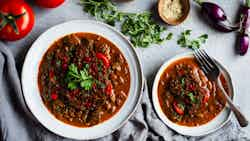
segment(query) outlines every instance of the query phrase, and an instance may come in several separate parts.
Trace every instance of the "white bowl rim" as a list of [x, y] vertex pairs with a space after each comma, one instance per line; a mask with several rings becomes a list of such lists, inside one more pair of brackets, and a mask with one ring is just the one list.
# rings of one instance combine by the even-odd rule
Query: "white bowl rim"
[[[218, 126], [205, 132], [201, 133], [195, 133], [195, 131], [197, 127], [191, 127], [179, 125], [169, 120], [165, 114], [163, 116], [163, 112], [160, 106], [160, 108], [159, 109], [158, 90], [159, 79], [166, 68], [172, 63], [180, 59], [194, 57], [193, 54], [193, 52], [188, 52], [184, 53], [181, 53], [173, 56], [167, 59], [161, 66], [158, 71], [156, 75], [153, 83], [152, 94], [152, 99], [154, 110], [156, 111], [157, 115], [162, 121], [163, 123], [178, 133], [183, 135], [197, 137], [204, 136], [212, 133], [218, 130], [224, 126], [230, 121], [232, 114], [231, 110], [226, 108], [228, 107], [226, 105], [223, 110], [213, 119], [207, 123], [200, 126], [199, 127], [208, 125], [213, 121], [223, 112], [227, 112], [228, 115], [226, 119]], [[215, 59], [216, 62], [219, 66], [225, 76], [227, 80], [227, 82], [230, 86], [229, 88], [232, 95], [232, 99], [234, 99], [234, 90], [232, 82], [230, 75], [225, 67], [220, 63], [216, 60]], [[189, 132], [182, 131], [181, 127], [182, 128], [189, 128], [190, 131], [191, 129], [193, 133]]]
[[[139, 60], [138, 54], [137, 54], [133, 45], [123, 34], [118, 31], [113, 27], [105, 23], [94, 20], [72, 20], [70, 21], [64, 22], [51, 27], [41, 34], [33, 43], [30, 49], [29, 50], [32, 48], [34, 43], [42, 36], [52, 29], [58, 27], [56, 26], [61, 26], [65, 24], [77, 22], [84, 22], [102, 25], [122, 38], [129, 46], [132, 52], [131, 52], [134, 56], [136, 60], [134, 61], [136, 62], [138, 66], [137, 66], [139, 77], [138, 75], [139, 80], [137, 81], [141, 82], [138, 84], [139, 90], [138, 97], [136, 101], [136, 103], [133, 110], [130, 113], [117, 128], [112, 129], [109, 133], [105, 134], [97, 135], [94, 137], [89, 138], [81, 137], [77, 137], [65, 135], [62, 134], [57, 132], [53, 129], [48, 128], [48, 127], [41, 122], [34, 114], [33, 110], [30, 107], [29, 103], [28, 103], [26, 98], [25, 97], [25, 93], [23, 89], [23, 95], [25, 103], [31, 113], [39, 123], [43, 125], [45, 128], [54, 133], [60, 136], [68, 138], [80, 140], [84, 139], [97, 139], [108, 135], [114, 132], [119, 129], [124, 125], [126, 124], [129, 119], [130, 119], [137, 109], [138, 105], [139, 105], [142, 98], [143, 87], [144, 83], [144, 79], [141, 62]], [[24, 85], [23, 79], [25, 75], [23, 70], [24, 70], [25, 65], [30, 52], [28, 50], [28, 52], [25, 57], [21, 74], [21, 77], [22, 89]], [[101, 35], [103, 37], [109, 40], [110, 41], [108, 38]], [[118, 112], [122, 110], [122, 108], [118, 111]], [[115, 43], [111, 41], [114, 45]], [[103, 123], [99, 123], [98, 125], [101, 124]], [[68, 35], [72, 33], [67, 34]], [[99, 34], [97, 33], [96, 33], [97, 35]], [[48, 46], [47, 50], [49, 48]], [[127, 98], [126, 102], [128, 100]], [[117, 114], [116, 112], [115, 116]], [[89, 33], [91, 32], [86, 32]], [[52, 113], [47, 113], [50, 114]]]

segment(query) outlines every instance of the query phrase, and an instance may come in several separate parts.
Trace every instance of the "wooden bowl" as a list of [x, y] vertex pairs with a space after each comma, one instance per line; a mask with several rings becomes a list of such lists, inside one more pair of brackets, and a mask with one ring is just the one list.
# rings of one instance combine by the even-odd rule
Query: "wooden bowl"
[[164, 2], [167, 0], [159, 0], [158, 3], [158, 11], [159, 15], [164, 22], [170, 25], [177, 25], [181, 23], [188, 17], [190, 10], [190, 1], [188, 0], [181, 0], [183, 8], [183, 13], [182, 17], [181, 17], [178, 19], [176, 19], [166, 18], [163, 13], [164, 9]]

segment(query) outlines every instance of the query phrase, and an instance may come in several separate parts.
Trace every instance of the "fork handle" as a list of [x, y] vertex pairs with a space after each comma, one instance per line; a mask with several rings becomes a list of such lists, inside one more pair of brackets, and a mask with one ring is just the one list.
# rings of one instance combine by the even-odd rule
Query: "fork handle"
[[220, 77], [218, 77], [216, 81], [220, 89], [225, 97], [227, 102], [231, 109], [234, 113], [236, 117], [236, 118], [238, 121], [241, 127], [246, 127], [248, 125], [248, 121], [247, 119], [239, 109], [239, 108], [236, 107], [233, 103], [231, 99], [228, 95], [223, 86], [221, 82]]

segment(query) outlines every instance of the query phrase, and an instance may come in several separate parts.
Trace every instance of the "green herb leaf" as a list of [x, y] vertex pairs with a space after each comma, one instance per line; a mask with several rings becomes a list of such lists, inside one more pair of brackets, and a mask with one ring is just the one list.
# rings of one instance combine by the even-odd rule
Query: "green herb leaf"
[[187, 47], [194, 50], [197, 49], [199, 49], [200, 48], [202, 44], [206, 43], [207, 38], [208, 40], [208, 35], [206, 34], [204, 34], [200, 36], [196, 39], [190, 39], [191, 34], [191, 30], [184, 30], [186, 31], [182, 32], [180, 37], [177, 42], [177, 44], [181, 46], [182, 47]]
[[71, 90], [73, 90], [79, 87], [79, 86], [84, 89], [86, 90], [90, 90], [92, 87], [92, 85], [94, 81], [93, 77], [88, 73], [88, 70], [86, 65], [82, 70], [78, 71], [78, 69], [76, 65], [75, 64], [71, 64], [69, 67], [67, 74], [66, 80], [68, 83], [68, 88]]
[[114, 26], [116, 21], [120, 21], [123, 17], [123, 15], [121, 14], [110, 0], [80, 0], [80, 5], [82, 5], [84, 9], [84, 11], [95, 17], [96, 17], [96, 19], [107, 23]]
[[185, 109], [185, 104], [183, 103], [178, 103], [177, 106], [184, 111]]
[[194, 94], [190, 92], [189, 94], [188, 92], [188, 95], [192, 103], [196, 103], [196, 99], [194, 95], [192, 95]]
[[181, 78], [181, 84], [183, 88], [185, 85], [185, 78], [183, 78], [185, 77]]
[[80, 86], [86, 90], [90, 90], [92, 88], [93, 80], [89, 79], [88, 80], [82, 81], [81, 80]]
[[68, 88], [71, 90], [73, 90], [77, 88], [78, 86], [78, 84], [76, 82], [72, 81], [68, 83]]
[[205, 43], [208, 38], [208, 35], [206, 34], [204, 34], [198, 37], [199, 42], [204, 43]]
[[173, 36], [173, 33], [169, 33], [166, 38], [166, 40], [171, 40]]

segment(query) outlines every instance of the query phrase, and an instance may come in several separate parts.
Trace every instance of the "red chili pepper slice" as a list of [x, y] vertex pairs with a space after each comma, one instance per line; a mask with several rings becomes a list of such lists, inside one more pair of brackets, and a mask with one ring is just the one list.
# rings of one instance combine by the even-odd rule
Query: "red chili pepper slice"
[[109, 60], [104, 54], [100, 53], [96, 53], [96, 57], [101, 60], [102, 60], [103, 63], [106, 68], [108, 68], [110, 65], [110, 61]]
[[174, 101], [173, 105], [174, 109], [178, 114], [183, 115], [184, 113], [184, 109], [183, 109], [180, 107], [178, 105], [176, 101]]
[[210, 97], [210, 94], [209, 93], [205, 93], [205, 94], [202, 101], [204, 104], [207, 103]]
[[110, 96], [112, 94], [113, 88], [112, 84], [111, 83], [107, 85], [105, 90], [106, 94]]
[[58, 94], [56, 92], [52, 92], [54, 93], [51, 93], [51, 98], [52, 100], [56, 100], [58, 98]]

